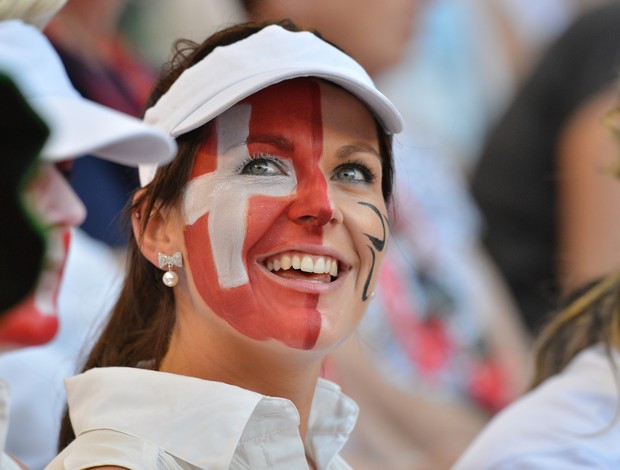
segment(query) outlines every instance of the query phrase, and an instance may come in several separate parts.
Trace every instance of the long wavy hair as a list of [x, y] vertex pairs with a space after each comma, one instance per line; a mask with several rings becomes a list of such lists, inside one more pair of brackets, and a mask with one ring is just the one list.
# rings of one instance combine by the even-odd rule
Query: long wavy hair
[[[141, 254], [137, 240], [131, 231], [129, 239], [126, 280], [108, 322], [86, 361], [83, 371], [99, 367], [123, 366], [128, 367], [145, 366], [153, 370], [158, 370], [167, 351], [175, 320], [175, 302], [173, 291], [161, 283], [161, 271], [153, 265]], [[172, 162], [159, 168], [153, 181], [140, 191], [126, 213], [129, 218], [139, 210], [141, 233], [145, 229], [152, 214], [176, 207], [181, 203], [182, 191], [189, 179], [197, 151], [213, 129], [208, 123], [177, 138], [178, 154]], [[217, 47], [235, 43], [259, 31], [273, 22], [259, 23], [244, 23], [219, 31], [200, 44], [185, 40], [176, 42], [174, 58], [163, 67], [161, 75], [147, 103], [147, 107], [152, 106], [170, 87], [178, 78], [182, 72], [200, 61]], [[392, 195], [393, 175], [392, 139], [377, 122], [383, 174], [382, 189], [384, 200], [389, 204]], [[61, 426], [58, 448], [62, 450], [76, 437], [66, 411]], [[287, 20], [274, 23], [292, 31], [302, 31], [295, 24]]]

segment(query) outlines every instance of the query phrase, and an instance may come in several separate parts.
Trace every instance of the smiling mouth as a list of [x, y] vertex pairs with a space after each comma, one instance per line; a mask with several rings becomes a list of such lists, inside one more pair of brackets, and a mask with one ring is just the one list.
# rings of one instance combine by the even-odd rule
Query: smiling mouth
[[287, 252], [269, 257], [263, 261], [264, 266], [271, 272], [282, 278], [309, 282], [322, 283], [329, 283], [335, 281], [338, 276], [338, 261], [330, 256], [319, 256], [298, 252]]

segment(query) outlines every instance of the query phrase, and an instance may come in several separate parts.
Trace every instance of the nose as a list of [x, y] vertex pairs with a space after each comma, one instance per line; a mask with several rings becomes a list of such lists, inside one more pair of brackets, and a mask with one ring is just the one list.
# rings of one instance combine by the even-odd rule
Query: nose
[[340, 212], [335, 206], [329, 193], [329, 189], [324, 177], [321, 177], [318, 181], [315, 179], [312, 184], [304, 184], [298, 186], [294, 199], [288, 210], [288, 216], [290, 220], [298, 224], [318, 227], [326, 225], [335, 220], [338, 220]]
[[86, 208], [62, 174], [53, 165], [46, 165], [31, 183], [26, 191], [26, 198], [27, 204], [31, 211], [38, 216], [43, 224], [50, 227], [59, 226], [71, 227], [80, 225], [86, 217]]

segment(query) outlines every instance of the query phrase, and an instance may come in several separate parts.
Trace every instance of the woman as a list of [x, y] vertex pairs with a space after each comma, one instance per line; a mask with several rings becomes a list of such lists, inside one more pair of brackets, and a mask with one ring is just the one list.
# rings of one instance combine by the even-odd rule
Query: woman
[[203, 43], [182, 49], [156, 86], [145, 121], [177, 138], [179, 152], [172, 164], [158, 169], [141, 167], [142, 190], [136, 195], [132, 208], [133, 237], [129, 245], [128, 278], [109, 323], [86, 363], [85, 373], [67, 380], [69, 411], [60, 445], [67, 446], [48, 468], [300, 468], [349, 468], [338, 454], [354, 424], [358, 408], [333, 384], [319, 378], [322, 359], [352, 332], [370, 300], [388, 236], [387, 206], [392, 187], [391, 134], [401, 130], [400, 115], [355, 61], [311, 32], [303, 32], [288, 22], [273, 25], [243, 24], [218, 32]]

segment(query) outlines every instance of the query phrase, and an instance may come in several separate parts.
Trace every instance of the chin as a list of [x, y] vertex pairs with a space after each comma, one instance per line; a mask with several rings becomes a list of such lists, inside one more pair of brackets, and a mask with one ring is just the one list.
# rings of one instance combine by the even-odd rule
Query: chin
[[0, 318], [0, 346], [3, 350], [47, 344], [56, 336], [59, 328], [58, 311], [58, 300], [60, 287], [70, 241], [70, 233], [67, 229], [49, 233], [48, 248], [45, 263], [47, 267], [41, 274], [35, 291], [10, 310], [4, 312]]
[[358, 322], [352, 323], [353, 319], [338, 318], [338, 313], [331, 315], [323, 313], [322, 316], [322, 324], [321, 331], [312, 350], [328, 353], [344, 342], [356, 329]]
[[56, 335], [59, 327], [58, 317], [55, 312], [42, 314], [36, 306], [35, 295], [33, 294], [9, 311], [4, 313], [0, 322], [0, 347], [4, 350], [45, 344], [52, 340]]

